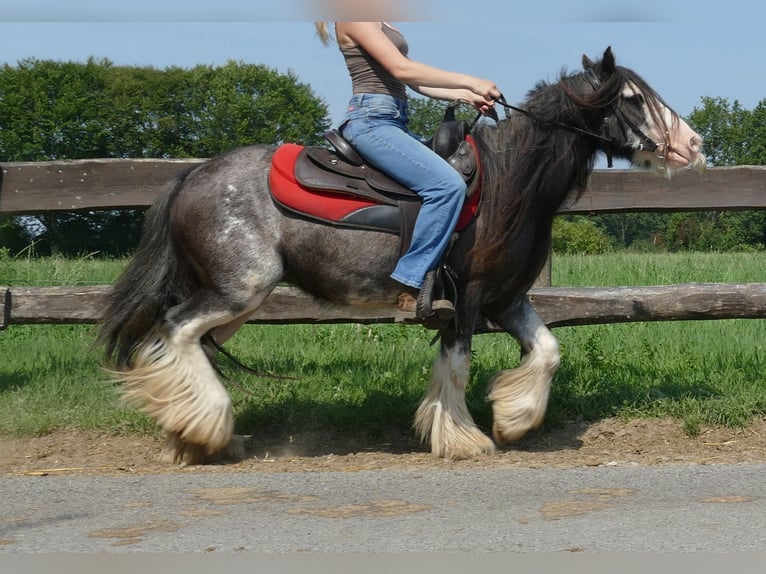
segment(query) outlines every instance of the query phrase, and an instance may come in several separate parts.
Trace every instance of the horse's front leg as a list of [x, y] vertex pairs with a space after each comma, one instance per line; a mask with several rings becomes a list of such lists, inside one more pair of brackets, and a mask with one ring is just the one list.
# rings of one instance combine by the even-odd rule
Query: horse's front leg
[[462, 321], [462, 324], [470, 324], [471, 328], [458, 331], [448, 327], [442, 334], [440, 351], [433, 368], [429, 389], [416, 414], [415, 427], [420, 437], [424, 442], [430, 440], [431, 450], [435, 456], [453, 459], [464, 459], [495, 452], [495, 447], [491, 439], [478, 428], [468, 411], [465, 399], [465, 393], [470, 377], [471, 355], [471, 342], [474, 321]]
[[497, 325], [515, 337], [521, 345], [524, 355], [518, 367], [514, 369], [501, 371], [491, 380], [489, 397], [493, 404], [493, 434], [498, 444], [520, 439], [526, 432], [538, 426], [542, 423], [546, 410], [552, 381], [560, 363], [559, 345], [557, 340], [546, 326], [525, 295], [514, 301], [512, 305], [491, 318]]

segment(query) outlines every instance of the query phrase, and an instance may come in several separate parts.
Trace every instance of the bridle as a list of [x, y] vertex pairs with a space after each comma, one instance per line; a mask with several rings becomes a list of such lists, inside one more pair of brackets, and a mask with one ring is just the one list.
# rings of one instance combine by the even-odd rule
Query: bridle
[[[539, 123], [550, 125], [569, 131], [586, 135], [605, 144], [602, 148], [607, 157], [607, 163], [609, 168], [613, 167], [613, 154], [618, 151], [627, 156], [643, 151], [654, 152], [661, 150], [657, 157], [662, 160], [664, 168], [665, 154], [661, 152], [669, 148], [667, 140], [661, 144], [657, 143], [642, 130], [636, 123], [626, 116], [613, 102], [608, 107], [607, 113], [602, 123], [601, 132], [596, 132], [554, 120], [548, 120], [540, 118], [528, 110], [514, 106], [508, 103], [502, 94], [496, 103], [505, 108], [507, 120], [510, 116], [510, 110], [518, 112], [530, 118]], [[587, 69], [585, 74], [595, 92], [601, 88], [601, 81], [592, 69]], [[623, 135], [622, 139], [626, 139], [628, 129], [640, 139], [639, 144], [629, 144], [617, 145], [618, 137]], [[493, 109], [492, 117], [497, 121], [497, 115]], [[474, 121], [474, 125], [479, 118], [481, 114]], [[666, 137], [670, 134], [666, 130]]]
[[[625, 155], [645, 151], [652, 153], [661, 148], [667, 151], [669, 132], [665, 131], [666, 141], [659, 144], [646, 134], [638, 125], [625, 115], [621, 109], [612, 103], [609, 107], [609, 111], [603, 121], [602, 132], [611, 144], [605, 151], [607, 155], [608, 167], [612, 167], [612, 155], [615, 149], [619, 149]], [[640, 140], [638, 144], [615, 146], [619, 129], [622, 136], [628, 136], [625, 132], [626, 125]], [[592, 69], [587, 69], [586, 76], [596, 92], [601, 86], [601, 81]], [[664, 167], [665, 156], [663, 152], [662, 155], [658, 154], [658, 158], [662, 160], [662, 167]]]

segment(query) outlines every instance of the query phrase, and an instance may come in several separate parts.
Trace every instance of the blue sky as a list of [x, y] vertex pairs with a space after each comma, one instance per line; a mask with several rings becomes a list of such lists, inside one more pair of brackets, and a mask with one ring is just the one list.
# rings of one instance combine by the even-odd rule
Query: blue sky
[[[411, 58], [436, 66], [490, 78], [496, 82], [509, 100], [517, 103], [539, 79], [554, 79], [562, 68], [578, 69], [583, 52], [594, 58], [611, 44], [619, 63], [637, 71], [683, 116], [691, 112], [703, 96], [721, 96], [751, 109], [766, 96], [766, 2], [741, 0], [682, 2], [647, 0], [628, 4], [620, 0], [605, 1], [541, 0], [523, 3], [511, 0], [476, 3], [464, 0], [421, 0], [414, 4], [419, 22], [396, 22], [408, 38]], [[340, 55], [335, 48], [323, 48], [314, 35], [317, 1], [198, 0], [134, 0], [123, 5], [91, 0], [0, 0], [0, 63], [14, 64], [25, 58], [84, 61], [90, 56], [111, 59], [115, 64], [190, 67], [196, 64], [222, 64], [231, 59], [263, 64], [282, 72], [291, 70], [327, 102], [334, 122], [340, 120], [351, 87]]]

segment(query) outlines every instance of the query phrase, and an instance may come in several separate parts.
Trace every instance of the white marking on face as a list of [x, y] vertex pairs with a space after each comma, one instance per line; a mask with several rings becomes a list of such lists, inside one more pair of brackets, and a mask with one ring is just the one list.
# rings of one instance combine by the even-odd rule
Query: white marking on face
[[[669, 175], [671, 170], [691, 166], [699, 170], [703, 169], [705, 164], [704, 157], [701, 153], [702, 139], [681, 117], [674, 115], [671, 109], [657, 101], [658, 108], [653, 115], [646, 98], [642, 103], [642, 113], [644, 120], [641, 130], [660, 147], [655, 151], [638, 151], [632, 161], [639, 165], [644, 165], [652, 167], [659, 172], [665, 172]], [[623, 99], [630, 99], [642, 94], [640, 90], [631, 80], [625, 83], [622, 95]], [[642, 142], [640, 137], [636, 134], [630, 133], [630, 143], [636, 146]], [[654, 119], [660, 117], [660, 122]]]

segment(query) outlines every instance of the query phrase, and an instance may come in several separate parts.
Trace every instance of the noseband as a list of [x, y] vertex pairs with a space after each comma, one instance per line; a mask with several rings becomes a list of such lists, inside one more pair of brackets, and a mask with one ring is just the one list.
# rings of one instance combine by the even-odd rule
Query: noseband
[[[634, 122], [623, 113], [621, 109], [613, 103], [609, 105], [599, 133], [556, 121], [542, 119], [527, 110], [513, 106], [506, 101], [502, 94], [496, 102], [506, 109], [506, 118], [511, 110], [521, 113], [540, 123], [551, 125], [570, 131], [583, 134], [603, 142], [603, 150], [606, 154], [609, 168], [613, 167], [613, 155], [615, 150], [620, 151], [627, 156], [641, 151], [654, 152], [660, 149], [666, 150], [669, 146], [667, 141], [659, 144], [650, 137]], [[638, 144], [617, 145], [618, 136], [625, 136], [628, 129], [640, 139]], [[589, 69], [585, 73], [595, 92], [601, 88], [601, 82], [596, 73]], [[658, 154], [658, 158], [662, 160], [664, 165], [665, 155]], [[496, 113], [493, 118], [497, 120]]]

